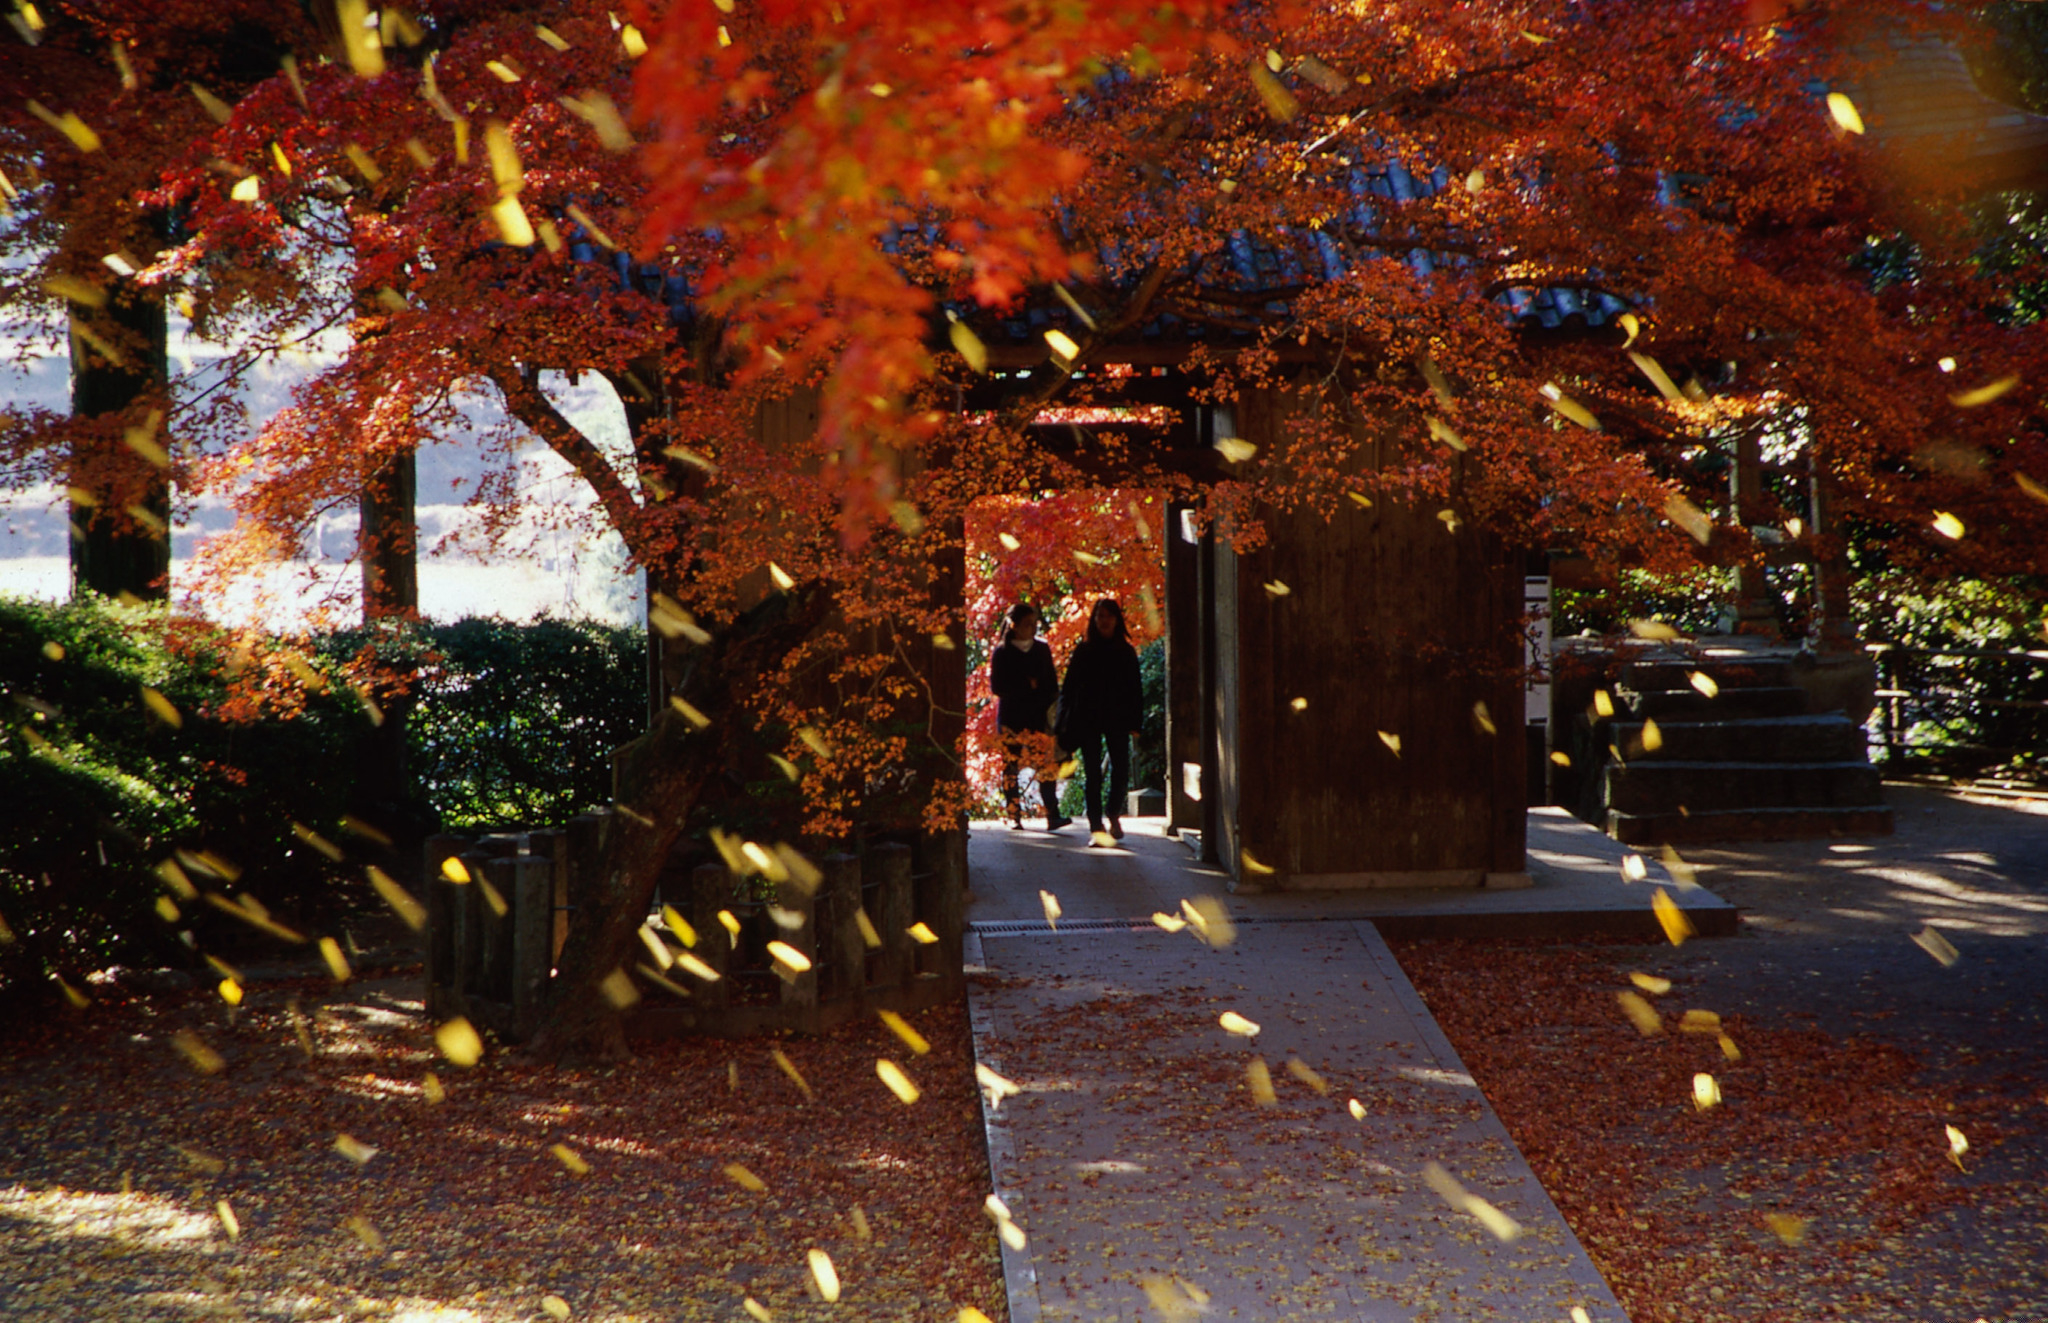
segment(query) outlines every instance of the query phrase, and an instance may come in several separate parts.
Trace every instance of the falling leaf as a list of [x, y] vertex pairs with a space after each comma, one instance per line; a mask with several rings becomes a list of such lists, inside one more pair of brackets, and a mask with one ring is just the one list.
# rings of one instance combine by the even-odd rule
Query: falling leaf
[[1222, 454], [1226, 461], [1233, 463], [1242, 463], [1251, 459], [1257, 452], [1257, 445], [1236, 437], [1219, 436], [1214, 440], [1213, 447]]
[[524, 211], [516, 197], [506, 196], [501, 198], [490, 207], [490, 214], [500, 236], [506, 243], [516, 247], [530, 247], [536, 242], [536, 235]]
[[2015, 481], [2025, 494], [2035, 500], [2044, 504], [2048, 504], [2048, 488], [2021, 473], [2015, 473]]
[[745, 1190], [756, 1193], [764, 1192], [768, 1187], [763, 1180], [742, 1164], [736, 1163], [728, 1163], [722, 1169], [724, 1175]]
[[1008, 551], [1014, 552], [1020, 550], [1022, 546], [1021, 541], [1006, 531], [998, 533], [998, 542]]
[[587, 1176], [591, 1169], [586, 1160], [567, 1144], [559, 1143], [550, 1146], [549, 1151], [572, 1176]]
[[437, 1075], [429, 1070], [423, 1077], [422, 1090], [425, 1100], [431, 1105], [436, 1105], [446, 1100], [446, 1092]]
[[1056, 931], [1057, 927], [1057, 921], [1062, 913], [1060, 903], [1055, 895], [1050, 891], [1041, 889], [1039, 893], [1048, 926]]
[[1522, 1229], [1518, 1223], [1484, 1199], [1470, 1194], [1439, 1164], [1433, 1161], [1425, 1164], [1422, 1173], [1425, 1183], [1455, 1210], [1475, 1217], [1489, 1233], [1504, 1242], [1511, 1242], [1521, 1235]]
[[217, 987], [217, 991], [222, 1000], [231, 1006], [239, 1006], [244, 997], [242, 985], [233, 978], [223, 980]]
[[1660, 861], [1681, 891], [1699, 886], [1696, 879], [1697, 868], [1680, 857], [1673, 846], [1667, 845], [1660, 847]]
[[773, 1314], [750, 1295], [743, 1299], [742, 1305], [746, 1313], [760, 1323], [771, 1323]]
[[359, 1215], [351, 1215], [343, 1220], [342, 1227], [354, 1235], [364, 1247], [374, 1252], [381, 1252], [385, 1247], [385, 1239], [367, 1219]]
[[808, 1251], [807, 1258], [812, 1278], [821, 1297], [827, 1304], [837, 1302], [841, 1292], [841, 1285], [832, 1261], [826, 1252], [821, 1249], [813, 1248]]
[[1711, 1011], [1696, 1009], [1689, 1009], [1683, 1013], [1679, 1027], [1681, 1032], [1695, 1034], [1719, 1034], [1721, 1030], [1721, 1021], [1718, 1014]]
[[1152, 916], [1152, 921], [1160, 928], [1169, 933], [1178, 932], [1187, 926], [1187, 921], [1175, 915], [1171, 915], [1161, 911], [1155, 911]]
[[1635, 637], [1653, 641], [1676, 641], [1680, 636], [1679, 632], [1669, 624], [1659, 620], [1649, 619], [1630, 619], [1629, 624], [1630, 633]]
[[1304, 697], [1299, 696], [1289, 701], [1289, 706], [1293, 711], [1300, 712], [1305, 711], [1308, 706], [1308, 700]]
[[1453, 509], [1446, 508], [1438, 511], [1435, 517], [1444, 524], [1446, 533], [1455, 534], [1462, 522]]
[[1641, 329], [1640, 321], [1634, 314], [1625, 312], [1620, 315], [1617, 320], [1622, 329], [1626, 332], [1627, 338], [1624, 343], [1624, 348], [1631, 344], [1639, 337]]
[[1670, 979], [1633, 971], [1629, 976], [1631, 982], [1638, 988], [1654, 996], [1660, 996], [1669, 992], [1672, 986]]
[[1944, 935], [1931, 926], [1925, 926], [1912, 937], [1913, 941], [1945, 967], [1953, 966], [1959, 959], [1959, 952]]
[[1268, 596], [1276, 599], [1290, 595], [1292, 589], [1285, 583], [1277, 579], [1261, 585]]
[[643, 999], [628, 973], [622, 968], [615, 968], [599, 982], [599, 990], [606, 1002], [616, 1010], [625, 1011]]
[[885, 1025], [917, 1055], [924, 1055], [930, 1052], [930, 1043], [898, 1013], [886, 1009], [878, 1012], [879, 1017]]
[[435, 1032], [435, 1042], [442, 1054], [455, 1065], [466, 1068], [475, 1066], [483, 1055], [483, 1042], [467, 1018], [457, 1017], [440, 1025]]
[[141, 697], [145, 706], [151, 713], [165, 724], [174, 729], [182, 728], [182, 716], [178, 709], [158, 690], [145, 685], [140, 687]]
[[[92, 1003], [88, 997], [60, 975], [52, 975], [70, 1006], [82, 1010], [88, 1008]], [[213, 1073], [201, 1065], [202, 1072]], [[194, 1065], [200, 1065], [195, 1058]]]
[[450, 855], [443, 859], [440, 868], [440, 875], [451, 884], [467, 884], [471, 882], [472, 876], [468, 868], [458, 856]]
[[1796, 1247], [1804, 1243], [1809, 1222], [1807, 1218], [1790, 1214], [1774, 1212], [1763, 1214], [1763, 1220], [1770, 1231], [1787, 1247]]
[[1063, 332], [1057, 329], [1050, 329], [1043, 332], [1043, 337], [1057, 359], [1068, 362], [1078, 357], [1080, 350], [1079, 345]]
[[915, 1103], [920, 1097], [920, 1090], [896, 1064], [887, 1059], [877, 1059], [876, 1072], [886, 1087], [906, 1105]]
[[1377, 731], [1378, 737], [1385, 747], [1397, 757], [1401, 757], [1401, 749], [1402, 743], [1400, 735], [1384, 731]]
[[986, 1092], [990, 1111], [997, 1111], [1002, 1099], [1020, 1093], [1020, 1087], [983, 1064], [977, 1063], [975, 1069], [976, 1078]]
[[1550, 755], [1550, 761], [1559, 766], [1567, 767], [1571, 766], [1571, 760], [1568, 754], [1561, 751], [1553, 751]]
[[1355, 1121], [1363, 1121], [1367, 1114], [1366, 1108], [1358, 1099], [1352, 1098], [1347, 1101], [1347, 1110]]
[[[1235, 926], [1222, 901], [1213, 895], [1203, 895], [1182, 901], [1182, 911], [1201, 939], [1215, 950], [1231, 945], [1235, 938]], [[1264, 867], [1247, 856], [1244, 861], [1249, 870], [1259, 872]]]
[[1966, 530], [1962, 521], [1951, 512], [1937, 511], [1932, 522], [1933, 528], [1939, 533], [1953, 540], [1960, 540], [1965, 534]]
[[1373, 503], [1370, 498], [1357, 491], [1348, 491], [1346, 496], [1361, 508], [1370, 509]]
[[1962, 1158], [1969, 1149], [1969, 1143], [1963, 1132], [1954, 1125], [1946, 1125], [1944, 1129], [1949, 1147], [1949, 1157], [1959, 1170], [1964, 1170]]
[[1246, 1070], [1247, 1086], [1257, 1106], [1273, 1106], [1277, 1104], [1277, 1095], [1274, 1090], [1269, 1069], [1263, 1058], [1255, 1057], [1248, 1063]]
[[215, 1204], [216, 1215], [230, 1240], [239, 1240], [241, 1228], [239, 1221], [229, 1201], [223, 1198]]
[[1834, 122], [1849, 133], [1860, 135], [1865, 133], [1865, 125], [1855, 104], [1846, 94], [1839, 92], [1830, 92], [1827, 97], [1827, 107]]
[[1431, 416], [1425, 420], [1431, 436], [1457, 452], [1469, 451], [1469, 446], [1455, 429], [1441, 419]]
[[971, 370], [979, 374], [985, 374], [988, 366], [988, 355], [985, 345], [965, 323], [954, 319], [949, 328], [950, 341]]
[[879, 949], [883, 943], [878, 931], [863, 908], [855, 911], [855, 922], [864, 944], [870, 950]]
[[85, 280], [70, 275], [58, 274], [43, 280], [43, 287], [47, 292], [89, 308], [101, 308], [107, 303], [107, 294], [103, 289]]
[[767, 566], [770, 577], [777, 589], [787, 592], [795, 586], [795, 580], [777, 564], [771, 561]]
[[1733, 1061], [1741, 1060], [1742, 1054], [1739, 1047], [1729, 1035], [1722, 1033], [1717, 1036], [1717, 1044], [1726, 1059]]
[[1276, 870], [1255, 858], [1248, 848], [1240, 848], [1240, 862], [1246, 872], [1255, 875], [1271, 875]]
[[566, 52], [571, 48], [570, 43], [561, 37], [545, 24], [537, 24], [535, 28], [535, 34], [542, 42], [558, 52]]
[[849, 1217], [853, 1225], [856, 1237], [863, 1242], [873, 1241], [873, 1233], [863, 1209], [858, 1205], [853, 1205], [850, 1210]]
[[1622, 875], [1627, 881], [1634, 882], [1644, 881], [1648, 875], [1647, 864], [1641, 855], [1632, 853], [1625, 856], [1621, 864]]
[[380, 1150], [376, 1147], [365, 1144], [345, 1132], [337, 1134], [333, 1147], [342, 1156], [359, 1165], [366, 1165]]
[[1665, 399], [1674, 402], [1683, 402], [1687, 397], [1655, 359], [1648, 355], [1630, 351], [1628, 357]]
[[294, 836], [331, 861], [340, 862], [343, 858], [343, 852], [339, 847], [314, 830], [296, 821], [290, 821], [288, 825]]
[[1674, 946], [1680, 945], [1688, 938], [1695, 935], [1694, 927], [1682, 910], [1664, 889], [1660, 887], [1653, 890], [1652, 903], [1653, 911], [1666, 936]]
[[418, 932], [424, 928], [427, 918], [425, 908], [381, 869], [373, 865], [366, 868], [366, 873], [373, 889], [409, 928]]
[[1590, 412], [1551, 383], [1544, 386], [1539, 393], [1554, 411], [1583, 428], [1596, 432], [1601, 430], [1601, 425]]
[[67, 138], [79, 151], [90, 154], [100, 149], [101, 139], [75, 112], [54, 113], [33, 99], [26, 101], [26, 107], [31, 113]]
[[1311, 1067], [1299, 1058], [1291, 1057], [1286, 1061], [1286, 1068], [1293, 1076], [1319, 1095], [1327, 1095], [1330, 1090], [1325, 1080]]
[[1665, 515], [1672, 523], [1690, 536], [1702, 547], [1710, 544], [1713, 532], [1713, 523], [1710, 517], [1681, 493], [1672, 493], [1667, 496], [1665, 504]]
[[1718, 1084], [1712, 1075], [1703, 1072], [1694, 1075], [1692, 1099], [1697, 1110], [1705, 1111], [1721, 1103], [1722, 1097]]
[[1974, 408], [1992, 402], [2006, 394], [2018, 385], [2020, 378], [2016, 375], [2008, 375], [1976, 388], [1951, 396], [1950, 403], [1959, 408]]
[[226, 1064], [223, 1058], [194, 1033], [188, 1030], [181, 1030], [173, 1034], [170, 1044], [200, 1073], [210, 1075], [218, 1073]]
[[1617, 1000], [1623, 1012], [1645, 1038], [1663, 1033], [1663, 1024], [1660, 1016], [1645, 998], [1634, 992], [1622, 991], [1617, 994]]
[[1476, 728], [1485, 735], [1492, 736], [1497, 734], [1497, 728], [1487, 704], [1482, 700], [1475, 703], [1472, 710], [1473, 720]]
[[1256, 59], [1250, 66], [1249, 70], [1254, 89], [1269, 116], [1280, 124], [1290, 122], [1300, 116], [1300, 102], [1262, 61]]
[[1640, 735], [1642, 747], [1645, 752], [1655, 752], [1662, 748], [1663, 742], [1661, 731], [1656, 722], [1650, 719], [1645, 719]]
[[1706, 697], [1712, 699], [1718, 697], [1719, 687], [1717, 681], [1712, 677], [1703, 672], [1693, 671], [1688, 675], [1689, 682], [1692, 687]]

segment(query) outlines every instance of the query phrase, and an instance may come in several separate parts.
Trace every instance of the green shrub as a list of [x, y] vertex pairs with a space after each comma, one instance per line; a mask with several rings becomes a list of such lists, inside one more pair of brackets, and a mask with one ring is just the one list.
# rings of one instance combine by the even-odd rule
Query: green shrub
[[[0, 746], [0, 793], [8, 807], [8, 827], [0, 836], [0, 910], [15, 938], [0, 949], [0, 990], [120, 964], [161, 962], [177, 951], [182, 930], [199, 944], [232, 945], [254, 931], [206, 907], [185, 904], [174, 920], [158, 914], [156, 865], [175, 851], [209, 852], [241, 868], [236, 894], [251, 894], [289, 923], [331, 923], [349, 907], [331, 866], [292, 833], [293, 821], [333, 836], [345, 807], [355, 745], [368, 725], [358, 702], [338, 689], [313, 696], [298, 719], [237, 724], [211, 715], [228, 694], [224, 650], [205, 625], [171, 619], [162, 606], [122, 606], [98, 598], [65, 605], [0, 597], [0, 696], [8, 721]], [[160, 693], [179, 714], [176, 728], [144, 706], [144, 685]], [[228, 892], [225, 878], [208, 884]]]

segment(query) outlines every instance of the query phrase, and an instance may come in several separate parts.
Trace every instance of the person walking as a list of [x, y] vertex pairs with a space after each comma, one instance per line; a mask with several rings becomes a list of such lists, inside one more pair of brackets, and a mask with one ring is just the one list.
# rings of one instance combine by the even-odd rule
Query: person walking
[[1129, 739], [1139, 733], [1142, 717], [1142, 691], [1137, 653], [1129, 641], [1123, 611], [1114, 599], [1101, 599], [1091, 610], [1088, 633], [1072, 652], [1062, 689], [1055, 731], [1061, 748], [1077, 753], [1082, 765], [1092, 845], [1098, 845], [1106, 822], [1101, 765], [1107, 760], [1109, 780], [1106, 821], [1110, 838], [1123, 839], [1121, 819], [1128, 787]]
[[997, 719], [1003, 742], [1006, 807], [1014, 829], [1023, 829], [1020, 777], [1023, 765], [1032, 764], [1046, 814], [1048, 830], [1059, 830], [1072, 821], [1060, 815], [1058, 803], [1057, 757], [1042, 747], [1050, 738], [1050, 718], [1059, 693], [1051, 646], [1036, 636], [1040, 614], [1027, 603], [1018, 603], [1009, 611], [1003, 641], [995, 648], [990, 665], [990, 687], [998, 701]]

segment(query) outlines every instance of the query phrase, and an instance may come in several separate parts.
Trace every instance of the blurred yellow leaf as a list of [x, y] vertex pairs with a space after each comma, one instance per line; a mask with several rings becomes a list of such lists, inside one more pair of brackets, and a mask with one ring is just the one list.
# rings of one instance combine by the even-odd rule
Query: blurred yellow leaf
[[838, 1302], [841, 1292], [841, 1285], [832, 1261], [827, 1253], [821, 1249], [813, 1248], [807, 1252], [807, 1259], [812, 1278], [822, 1299], [828, 1304]]
[[1269, 1069], [1262, 1058], [1254, 1057], [1247, 1066], [1247, 1086], [1257, 1106], [1272, 1106], [1277, 1104], [1277, 1095], [1274, 1090]]
[[896, 1064], [886, 1059], [878, 1059], [876, 1066], [877, 1075], [895, 1096], [906, 1105], [915, 1103], [920, 1097], [920, 1090]]
[[550, 1146], [549, 1151], [570, 1174], [577, 1176], [587, 1176], [591, 1169], [586, 1160], [567, 1144], [559, 1143]]
[[965, 323], [956, 320], [952, 322], [949, 331], [951, 343], [970, 368], [977, 373], [987, 373], [988, 357], [985, 345]]
[[503, 241], [515, 247], [530, 247], [536, 242], [536, 235], [527, 216], [516, 197], [507, 195], [501, 198], [489, 207], [491, 217]]
[[1669, 992], [1672, 986], [1670, 979], [1633, 971], [1629, 976], [1631, 982], [1638, 988], [1653, 995], [1663, 995]]
[[1290, 1057], [1286, 1063], [1287, 1071], [1318, 1095], [1328, 1095], [1329, 1087], [1320, 1074], [1298, 1057]]
[[815, 1098], [813, 1092], [804, 1077], [786, 1054], [778, 1048], [771, 1048], [769, 1054], [772, 1060], [782, 1072], [807, 1099]]
[[1057, 922], [1062, 912], [1059, 900], [1052, 892], [1041, 889], [1039, 893], [1044, 913], [1049, 926], [1056, 930]]
[[2020, 378], [2016, 375], [2010, 375], [1990, 382], [1982, 386], [1951, 396], [1950, 401], [1955, 407], [1970, 408], [1978, 407], [1996, 400], [2009, 392], [2019, 384]]
[[886, 1009], [878, 1012], [879, 1017], [885, 1025], [917, 1055], [926, 1055], [930, 1050], [930, 1043], [898, 1013]]
[[1703, 1072], [1695, 1075], [1693, 1081], [1693, 1099], [1696, 1109], [1703, 1111], [1721, 1103], [1722, 1097], [1718, 1084], [1712, 1075]]
[[1960, 958], [1959, 952], [1943, 934], [1929, 925], [1913, 935], [1912, 940], [1945, 967], [1954, 965]]
[[722, 1168], [723, 1174], [747, 1191], [758, 1193], [767, 1190], [766, 1183], [741, 1163], [729, 1163]]
[[376, 1147], [365, 1144], [345, 1132], [337, 1134], [334, 1144], [335, 1151], [350, 1161], [360, 1165], [366, 1165], [380, 1150]]
[[1690, 673], [1688, 679], [1691, 686], [1707, 698], [1712, 699], [1718, 696], [1719, 689], [1718, 684], [1712, 677], [1703, 672], [1695, 671]]
[[1397, 758], [1401, 756], [1402, 741], [1400, 735], [1385, 731], [1378, 731], [1377, 735], [1380, 740]]
[[1666, 936], [1675, 947], [1696, 933], [1692, 923], [1663, 887], [1653, 888], [1652, 903], [1653, 911]]
[[1213, 444], [1228, 462], [1241, 463], [1250, 460], [1257, 452], [1257, 446], [1252, 443], [1236, 437], [1217, 437]]
[[1347, 1101], [1347, 1110], [1355, 1121], [1362, 1121], [1367, 1114], [1367, 1110], [1358, 1099], [1353, 1098]]
[[241, 1230], [239, 1221], [229, 1201], [224, 1199], [216, 1202], [215, 1211], [217, 1216], [230, 1240], [238, 1240]]
[[181, 1030], [173, 1034], [170, 1044], [200, 1073], [209, 1075], [218, 1073], [226, 1064], [223, 1058], [194, 1033], [188, 1030]]
[[1225, 1032], [1235, 1035], [1249, 1037], [1257, 1035], [1260, 1031], [1259, 1025], [1234, 1011], [1226, 1011], [1221, 1014], [1218, 1022]]
[[459, 1067], [473, 1067], [481, 1058], [484, 1050], [482, 1040], [466, 1018], [457, 1017], [440, 1025], [435, 1032], [435, 1043], [445, 1057]]
[[414, 931], [422, 931], [426, 922], [426, 910], [402, 887], [379, 868], [373, 865], [365, 869], [372, 887], [406, 925]]
[[425, 1101], [431, 1104], [439, 1104], [445, 1100], [446, 1092], [437, 1075], [433, 1071], [425, 1072], [422, 1083], [422, 1091]]
[[622, 968], [615, 968], [599, 983], [599, 991], [606, 1001], [616, 1010], [623, 1011], [638, 1003], [643, 998], [628, 973]]
[[1718, 1035], [1721, 1031], [1721, 1020], [1717, 1013], [1705, 1010], [1689, 1009], [1682, 1016], [1679, 1027], [1681, 1032], [1696, 1034], [1713, 1034]]
[[1937, 532], [1953, 540], [1960, 540], [1965, 534], [1966, 530], [1962, 521], [1952, 513], [1938, 510], [1931, 524]]
[[178, 709], [158, 690], [145, 685], [140, 687], [141, 698], [145, 706], [151, 713], [165, 724], [175, 729], [182, 727], [182, 716]]
[[1830, 92], [1827, 97], [1828, 110], [1835, 123], [1848, 132], [1862, 136], [1867, 130], [1856, 106], [1849, 96], [1840, 92]]
[[1806, 1218], [1790, 1214], [1772, 1212], [1763, 1215], [1763, 1219], [1770, 1231], [1787, 1247], [1796, 1247], [1804, 1243], [1809, 1222]]
[[1654, 1036], [1664, 1031], [1661, 1017], [1648, 1001], [1637, 993], [1622, 991], [1617, 994], [1617, 1000], [1624, 1013], [1644, 1037]]
[[906, 931], [916, 942], [922, 945], [936, 944], [939, 939], [926, 923], [920, 922], [910, 926]]

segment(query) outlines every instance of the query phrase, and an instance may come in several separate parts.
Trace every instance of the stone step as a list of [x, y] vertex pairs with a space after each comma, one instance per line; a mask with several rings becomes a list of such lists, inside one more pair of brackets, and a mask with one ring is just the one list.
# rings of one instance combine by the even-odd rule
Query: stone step
[[1888, 806], [1876, 805], [1848, 808], [1756, 808], [1703, 812], [1634, 814], [1610, 811], [1607, 816], [1607, 832], [1618, 841], [1630, 845], [1676, 845], [1854, 836], [1886, 836], [1893, 832], [1893, 810]]
[[1793, 667], [1789, 660], [1755, 660], [1708, 658], [1698, 662], [1661, 660], [1630, 662], [1621, 668], [1618, 684], [1638, 691], [1692, 688], [1691, 677], [1694, 672], [1702, 672], [1712, 678], [1723, 691], [1739, 688], [1782, 687], [1793, 684]]
[[1855, 762], [1867, 756], [1865, 730], [1839, 713], [1744, 720], [1658, 721], [1661, 746], [1656, 752], [1642, 749], [1643, 722], [1618, 720], [1609, 723], [1607, 737], [1631, 762], [1654, 761], [1789, 763]]
[[1645, 761], [1619, 765], [1609, 763], [1603, 770], [1603, 800], [1609, 811], [1630, 814], [1674, 813], [1682, 808], [1694, 813], [1755, 809], [1846, 808], [1882, 806], [1881, 781], [1878, 769], [1861, 760], [1818, 763]]
[[1806, 693], [1798, 687], [1787, 685], [1725, 690], [1712, 699], [1689, 686], [1675, 689], [1637, 690], [1619, 685], [1614, 693], [1623, 708], [1633, 717], [1666, 720], [1727, 720], [1803, 716], [1807, 710]]

